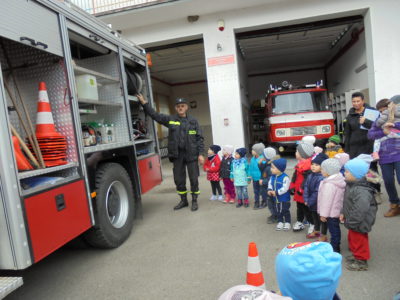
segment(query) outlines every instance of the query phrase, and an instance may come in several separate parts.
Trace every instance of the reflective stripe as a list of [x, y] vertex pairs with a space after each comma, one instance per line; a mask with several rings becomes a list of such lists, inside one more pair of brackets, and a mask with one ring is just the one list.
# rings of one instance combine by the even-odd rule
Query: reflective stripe
[[177, 191], [177, 193], [181, 195], [189, 193], [186, 191]]
[[38, 112], [37, 115], [37, 119], [36, 124], [54, 124], [53, 117], [51, 112]]
[[197, 131], [195, 130], [189, 130], [188, 134], [189, 133], [191, 135], [193, 135], [197, 133]]
[[200, 194], [200, 191], [194, 192], [191, 191], [192, 194]]
[[169, 121], [169, 124], [174, 125], [179, 125], [182, 124], [178, 121]]
[[248, 257], [248, 259], [247, 272], [253, 274], [257, 274], [261, 272], [261, 268], [260, 263], [258, 255], [257, 257]]

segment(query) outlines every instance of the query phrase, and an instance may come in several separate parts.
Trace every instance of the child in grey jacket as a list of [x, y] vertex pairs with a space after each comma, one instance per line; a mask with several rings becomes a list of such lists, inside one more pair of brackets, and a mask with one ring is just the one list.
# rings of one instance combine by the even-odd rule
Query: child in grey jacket
[[343, 210], [340, 217], [348, 231], [348, 242], [349, 248], [352, 253], [351, 256], [346, 257], [346, 268], [352, 271], [364, 271], [368, 270], [368, 266], [367, 262], [370, 258], [370, 252], [368, 234], [371, 230], [375, 222], [377, 208], [377, 204], [374, 195], [376, 192], [374, 185], [367, 181], [366, 176], [370, 166], [364, 161], [356, 157], [345, 164], [345, 177], [347, 184], [344, 197]]

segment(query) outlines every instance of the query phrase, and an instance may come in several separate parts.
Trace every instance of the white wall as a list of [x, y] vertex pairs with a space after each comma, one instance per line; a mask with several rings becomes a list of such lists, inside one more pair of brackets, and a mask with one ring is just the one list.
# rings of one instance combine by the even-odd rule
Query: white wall
[[[210, 101], [210, 110], [213, 129], [214, 142], [226, 143], [234, 141], [238, 144], [244, 144], [243, 120], [241, 103], [242, 99], [240, 90], [235, 39], [234, 32], [281, 26], [361, 14], [365, 14], [367, 69], [371, 99], [378, 99], [399, 93], [400, 88], [400, 77], [397, 72], [400, 68], [400, 57], [399, 53], [400, 45], [400, 19], [398, 15], [400, 8], [400, 0], [343, 0], [329, 1], [307, 0], [283, 0], [281, 1], [270, 1], [263, 5], [203, 15], [194, 23], [190, 23], [184, 18], [180, 16], [175, 20], [162, 23], [158, 23], [158, 16], [165, 12], [155, 9], [138, 12], [147, 16], [147, 20], [154, 20], [154, 24], [146, 24], [145, 26], [124, 30], [123, 35], [137, 43], [143, 45], [203, 34], [206, 60], [211, 57], [233, 54], [235, 58], [235, 64], [207, 67], [208, 85]], [[221, 32], [217, 31], [217, 22], [220, 18], [225, 21], [225, 31]], [[230, 120], [229, 126], [223, 126], [223, 120], [228, 116]], [[223, 50], [219, 53], [216, 48], [217, 43], [222, 44]], [[107, 23], [113, 23], [113, 16], [107, 16]], [[175, 2], [175, 9], [179, 15], [179, 2]], [[131, 19], [136, 18], [132, 12]], [[225, 108], [229, 103], [229, 111]], [[344, 85], [339, 89], [346, 89]]]
[[351, 90], [356, 89], [362, 90], [368, 88], [368, 70], [364, 69], [358, 73], [356, 71], [357, 68], [367, 63], [366, 56], [365, 34], [361, 33], [358, 41], [341, 57], [331, 66], [327, 70], [327, 75], [329, 91], [337, 95], [338, 95]]
[[270, 84], [276, 85], [280, 85], [285, 80], [294, 85], [302, 85], [308, 83], [314, 83], [319, 80], [324, 79], [324, 72], [322, 68], [318, 70], [314, 70], [297, 72], [286, 73], [282, 73], [270, 75], [259, 76], [249, 77], [248, 81], [249, 83], [249, 97], [251, 102], [255, 100], [261, 99], [265, 99], [266, 94]]

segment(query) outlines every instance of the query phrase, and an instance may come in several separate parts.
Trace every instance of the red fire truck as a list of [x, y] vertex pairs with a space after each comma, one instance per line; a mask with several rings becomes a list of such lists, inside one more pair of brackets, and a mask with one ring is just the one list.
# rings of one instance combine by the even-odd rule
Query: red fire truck
[[294, 87], [285, 80], [280, 87], [271, 85], [266, 97], [266, 112], [267, 118], [266, 123], [268, 143], [276, 146], [281, 152], [289, 148], [293, 148], [300, 139], [306, 135], [312, 135], [319, 139], [326, 139], [334, 134], [334, 118], [332, 113], [329, 109], [327, 98], [327, 90], [322, 87], [322, 80], [314, 84], [310, 84], [300, 87]]
[[[152, 96], [146, 55], [143, 49], [124, 39], [103, 23], [83, 11], [59, 0], [12, 0], [1, 6], [0, 15], [0, 220], [0, 270], [22, 270], [41, 260], [60, 247], [79, 236], [94, 247], [113, 248], [122, 244], [130, 236], [135, 216], [141, 215], [141, 195], [162, 182], [159, 151], [154, 122], [146, 117], [135, 95], [141, 93], [152, 102]], [[0, 299], [23, 282], [20, 278], [0, 278]]]

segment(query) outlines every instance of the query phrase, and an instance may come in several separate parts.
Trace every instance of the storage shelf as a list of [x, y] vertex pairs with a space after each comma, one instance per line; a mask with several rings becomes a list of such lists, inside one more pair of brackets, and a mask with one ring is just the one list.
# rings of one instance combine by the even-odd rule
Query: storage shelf
[[135, 142], [133, 143], [137, 144], [146, 143], [150, 143], [154, 141], [150, 139], [138, 139], [133, 141]]
[[101, 144], [94, 146], [84, 147], [84, 152], [85, 154], [94, 152], [107, 150], [112, 149], [119, 148], [127, 146], [133, 145], [133, 142], [131, 141], [127, 141], [129, 142], [120, 142], [105, 144]]
[[154, 152], [151, 153], [145, 154], [146, 155], [137, 156], [138, 161], [139, 160], [142, 160], [153, 156], [157, 154]]
[[37, 192], [51, 188], [55, 188], [62, 185], [72, 182], [81, 178], [79, 175], [72, 175], [74, 176], [70, 176], [58, 181], [53, 184], [45, 184], [41, 185], [31, 188], [24, 190], [22, 190], [22, 195], [26, 196]]
[[58, 166], [46, 168], [44, 169], [39, 169], [30, 171], [20, 172], [18, 175], [19, 179], [23, 179], [32, 177], [46, 174], [63, 170], [79, 166], [77, 162], [72, 162], [65, 165]]
[[80, 103], [87, 104], [99, 105], [112, 106], [122, 107], [122, 103], [120, 102], [109, 102], [102, 100], [97, 100], [81, 98], [78, 98], [78, 102]]
[[72, 68], [74, 68], [75, 74], [80, 75], [89, 74], [94, 76], [98, 79], [99, 83], [107, 84], [118, 83], [120, 82], [119, 78], [110, 76], [106, 74], [105, 74], [92, 70], [82, 67], [76, 65]]

